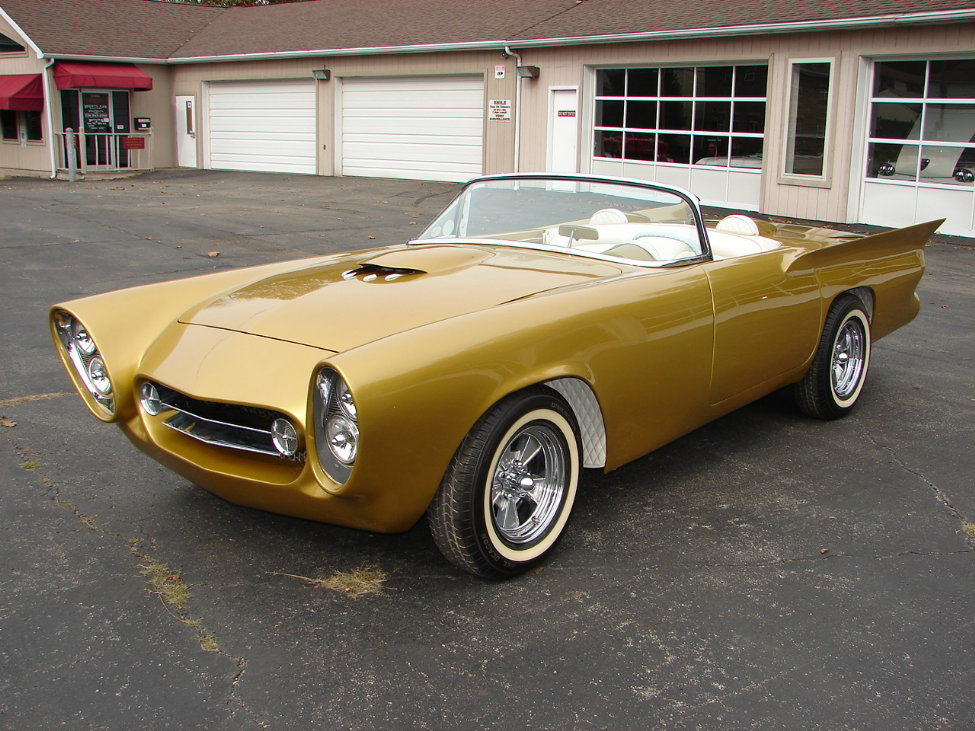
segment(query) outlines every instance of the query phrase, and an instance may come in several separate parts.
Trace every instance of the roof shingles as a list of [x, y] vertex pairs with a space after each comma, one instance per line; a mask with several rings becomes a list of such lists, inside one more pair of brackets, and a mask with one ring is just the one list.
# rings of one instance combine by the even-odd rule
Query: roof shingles
[[0, 6], [46, 55], [80, 55], [167, 60], [248, 54], [378, 48], [507, 41], [511, 42], [686, 30], [872, 17], [975, 8], [975, 0], [818, 0], [814, 3], [801, 0], [694, 0], [525, 0], [315, 0], [263, 6], [223, 8], [153, 0], [0, 0]]

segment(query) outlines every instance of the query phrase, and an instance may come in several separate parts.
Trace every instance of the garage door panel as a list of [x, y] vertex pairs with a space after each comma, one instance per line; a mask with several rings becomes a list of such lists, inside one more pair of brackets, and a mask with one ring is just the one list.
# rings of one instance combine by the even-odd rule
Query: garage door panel
[[271, 80], [244, 82], [211, 82], [208, 87], [209, 166], [218, 169], [313, 174], [317, 172], [316, 155], [316, 99], [314, 82], [310, 80]]
[[[440, 158], [435, 157], [436, 152], [431, 145], [415, 144], [377, 145], [358, 143], [351, 143], [344, 150], [346, 159], [354, 158], [365, 159], [373, 158], [382, 161], [410, 161], [414, 162], [433, 161]], [[481, 160], [481, 147], [450, 146], [449, 150], [450, 154], [448, 159], [454, 163], [479, 164]]]
[[483, 166], [484, 89], [481, 77], [430, 77], [424, 78], [370, 79], [345, 79], [342, 86], [342, 174], [452, 181], [463, 181], [480, 174]]

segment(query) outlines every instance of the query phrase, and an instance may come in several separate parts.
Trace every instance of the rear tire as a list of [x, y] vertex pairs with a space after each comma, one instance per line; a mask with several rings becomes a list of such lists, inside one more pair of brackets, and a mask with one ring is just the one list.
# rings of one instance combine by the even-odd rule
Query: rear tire
[[561, 399], [541, 389], [508, 396], [488, 411], [471, 430], [454, 456], [428, 512], [429, 527], [439, 549], [451, 563], [477, 576], [499, 578], [519, 574], [540, 563], [560, 539], [574, 504], [580, 470], [580, 450], [577, 426], [572, 412]]
[[851, 294], [844, 294], [835, 300], [827, 316], [818, 348], [807, 374], [795, 387], [795, 400], [801, 411], [812, 417], [827, 420], [843, 417], [853, 409], [859, 398], [866, 380], [871, 354], [871, 335], [869, 319], [861, 299]]

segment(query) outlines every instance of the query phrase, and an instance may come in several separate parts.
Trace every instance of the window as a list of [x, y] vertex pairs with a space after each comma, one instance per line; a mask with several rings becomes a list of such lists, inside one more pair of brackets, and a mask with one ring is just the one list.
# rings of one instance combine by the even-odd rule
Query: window
[[875, 63], [871, 103], [866, 177], [941, 186], [972, 188], [975, 181], [975, 60], [971, 59], [920, 61], [884, 61]]
[[11, 53], [25, 53], [26, 50], [24, 46], [5, 35], [0, 34], [0, 54]]
[[817, 62], [796, 62], [791, 64], [791, 79], [789, 117], [789, 128], [787, 137], [785, 173], [791, 175], [823, 176], [825, 168], [825, 157], [827, 146], [827, 129], [831, 72], [831, 61]]
[[22, 129], [25, 139], [31, 141], [39, 141], [43, 139], [41, 119], [41, 111], [24, 111], [0, 110], [0, 126], [2, 126], [2, 138], [6, 141], [20, 141]]
[[684, 165], [703, 165], [727, 168], [761, 168], [765, 125], [767, 65], [726, 65], [720, 66], [601, 69], [596, 72], [594, 151], [595, 157]]

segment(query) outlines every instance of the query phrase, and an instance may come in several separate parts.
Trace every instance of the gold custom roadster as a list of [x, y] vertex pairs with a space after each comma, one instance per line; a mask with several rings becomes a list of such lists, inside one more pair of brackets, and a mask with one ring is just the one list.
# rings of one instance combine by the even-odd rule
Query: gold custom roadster
[[237, 504], [377, 532], [404, 532], [426, 514], [436, 544], [451, 563], [480, 576], [499, 577], [519, 573], [542, 561], [564, 533], [583, 468], [613, 469], [776, 389], [792, 385], [800, 411], [823, 420], [846, 415], [863, 392], [874, 341], [914, 319], [920, 305], [914, 290], [923, 273], [923, 247], [940, 221], [868, 236], [793, 225], [774, 225], [737, 214], [706, 224], [695, 197], [679, 189], [636, 181], [581, 176], [515, 174], [473, 180], [419, 238], [403, 245], [254, 267], [103, 294], [55, 305], [49, 325], [62, 361], [89, 409], [101, 421], [116, 423], [137, 447], [195, 483]]

